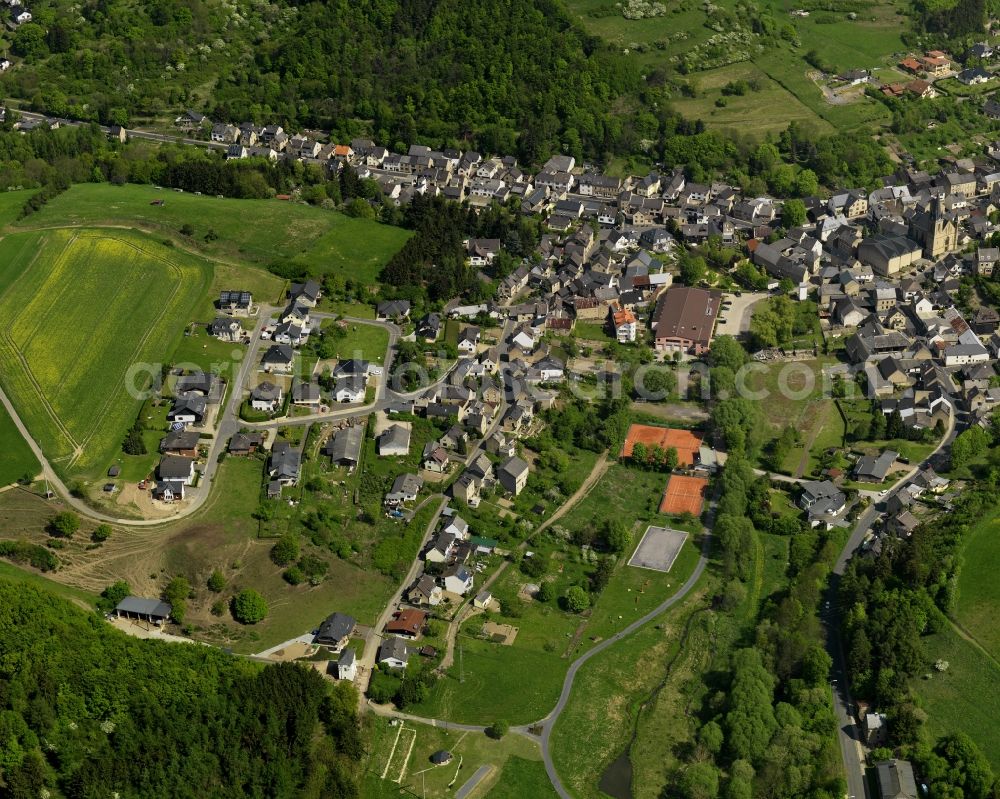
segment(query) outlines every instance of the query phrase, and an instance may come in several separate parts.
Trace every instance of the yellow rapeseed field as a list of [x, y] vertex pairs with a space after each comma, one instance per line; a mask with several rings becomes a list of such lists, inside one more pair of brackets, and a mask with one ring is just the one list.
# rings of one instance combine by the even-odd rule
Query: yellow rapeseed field
[[72, 475], [96, 476], [113, 457], [141, 404], [125, 390], [125, 376], [135, 362], [159, 363], [168, 360], [191, 313], [211, 281], [211, 268], [205, 261], [169, 249], [144, 236], [122, 231], [64, 229], [10, 235], [0, 242], [0, 307], [0, 367], [3, 383], [22, 416], [50, 458]]

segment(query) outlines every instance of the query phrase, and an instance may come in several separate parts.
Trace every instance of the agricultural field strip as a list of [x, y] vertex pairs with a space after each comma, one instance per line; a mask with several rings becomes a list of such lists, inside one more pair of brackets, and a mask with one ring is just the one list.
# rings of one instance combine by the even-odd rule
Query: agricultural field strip
[[[148, 319], [139, 320], [146, 331], [130, 353], [115, 354], [124, 361], [134, 358], [143, 351], [151, 337], [160, 330], [164, 317], [175, 308], [178, 295], [182, 289], [185, 267], [126, 238], [99, 234], [90, 236], [75, 234], [67, 243], [58, 257], [52, 263], [61, 263], [66, 257], [66, 248], [84, 238], [93, 248], [100, 242], [109, 240], [145, 258], [166, 265], [174, 279], [174, 284], [169, 293], [157, 298], [158, 302], [146, 304], [157, 313]], [[27, 359], [18, 349], [15, 341], [7, 337], [6, 344], [23, 367], [24, 375], [31, 384], [32, 393], [45, 408], [46, 413], [54, 420], [58, 429], [71, 445], [73, 463], [83, 454], [83, 444], [89, 443], [98, 432], [97, 421], [107, 417], [108, 410], [115, 401], [125, 381], [124, 373], [107, 392], [107, 399], [90, 414], [91, 425], [82, 429], [85, 436], [81, 444], [68, 428], [42, 391], [38, 380], [27, 364]], [[106, 355], [103, 342], [98, 340], [99, 336], [85, 337], [71, 362], [76, 370], [84, 369], [99, 356]], [[136, 314], [132, 299], [123, 289], [130, 282], [127, 278], [119, 283], [104, 318], [116, 318], [112, 310], [116, 308]], [[25, 341], [39, 341], [38, 335], [32, 336], [45, 321], [45, 317], [58, 307], [59, 297], [48, 298], [48, 307], [37, 314], [30, 315], [36, 323], [35, 331], [27, 331]], [[62, 376], [56, 390], [60, 390], [72, 377], [82, 381], [84, 375], [74, 373], [73, 369], [69, 369]], [[96, 351], [91, 359], [86, 356], [88, 348]], [[100, 281], [100, 275], [95, 272], [90, 275]], [[132, 274], [141, 267], [133, 266]], [[7, 299], [8, 290], [0, 300]], [[43, 357], [49, 358], [49, 353], [43, 353]], [[94, 289], [96, 285], [91, 284], [90, 289]], [[62, 447], [55, 447], [62, 453]], [[34, 255], [37, 257], [42, 248]], [[26, 300], [25, 309], [29, 307]]]
[[[143, 335], [133, 350], [133, 356], [137, 356], [142, 351], [153, 332], [172, 306], [183, 285], [183, 275], [181, 267], [131, 242], [125, 242], [130, 246], [147, 257], [158, 261], [166, 265], [177, 278], [176, 282], [167, 302], [163, 304], [153, 323], [147, 326]], [[124, 372], [108, 394], [108, 398], [98, 414], [99, 418], [104, 416], [119, 390], [124, 386], [126, 376]], [[95, 425], [83, 443], [84, 447], [93, 437], [97, 429]]]
[[[17, 346], [10, 332], [13, 328], [15, 319], [8, 324], [0, 326], [0, 341], [8, 347], [11, 353], [21, 364], [23, 376], [27, 378], [33, 389], [39, 402], [75, 451], [79, 446], [75, 439], [49, 402], [23, 354]], [[42, 246], [38, 246], [31, 260], [10, 283], [0, 298], [0, 307], [2, 307], [6, 298], [34, 265], [42, 251]], [[24, 241], [32, 241], [27, 236]], [[47, 236], [42, 241], [47, 241]]]

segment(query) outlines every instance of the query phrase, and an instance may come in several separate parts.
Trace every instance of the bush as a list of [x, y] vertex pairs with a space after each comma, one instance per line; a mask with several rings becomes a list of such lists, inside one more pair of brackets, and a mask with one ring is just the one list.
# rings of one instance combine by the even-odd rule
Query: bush
[[298, 585], [306, 580], [306, 574], [297, 566], [291, 566], [282, 575], [284, 580], [292, 585]]
[[[0, 541], [0, 556], [16, 563], [26, 563], [42, 572], [55, 571], [59, 565], [59, 559], [45, 547], [24, 541], [7, 541]], [[53, 541], [52, 543], [63, 543]]]
[[503, 738], [507, 733], [509, 729], [509, 725], [507, 721], [503, 720], [496, 720], [487, 728], [486, 733], [488, 736], [497, 740]]
[[130, 595], [131, 591], [128, 583], [124, 581], [119, 580], [105, 588], [101, 595], [101, 600], [98, 604], [104, 610], [109, 611], [116, 607], [123, 599]]
[[576, 613], [580, 613], [587, 609], [590, 605], [590, 596], [581, 586], [571, 586], [566, 593], [565, 600], [566, 606], [569, 611]]
[[59, 537], [70, 538], [79, 530], [81, 522], [80, 517], [76, 514], [70, 511], [65, 511], [58, 514], [52, 519], [49, 529], [50, 533]]
[[544, 581], [539, 585], [539, 589], [536, 595], [536, 599], [541, 602], [547, 602], [551, 600], [554, 594], [554, 587], [552, 582], [548, 581]]
[[259, 593], [251, 589], [244, 589], [235, 596], [232, 603], [232, 616], [239, 623], [250, 625], [258, 623], [266, 617], [268, 610], [267, 603]]
[[171, 605], [171, 615], [178, 624], [182, 624], [186, 614], [186, 610], [187, 600], [191, 591], [191, 586], [187, 579], [183, 577], [175, 577], [168, 583], [163, 592], [163, 599]]
[[272, 547], [271, 554], [271, 558], [276, 565], [285, 566], [293, 562], [298, 559], [300, 550], [298, 539], [294, 534], [286, 534]]
[[376, 670], [373, 674], [367, 690], [367, 694], [371, 700], [379, 704], [384, 704], [392, 701], [396, 695], [402, 684], [401, 680], [391, 674], [381, 671]]
[[92, 532], [92, 540], [99, 543], [107, 540], [111, 536], [112, 528], [107, 524], [101, 524]]
[[217, 593], [221, 592], [224, 588], [226, 584], [226, 578], [220, 570], [216, 569], [211, 574], [207, 582], [207, 586], [212, 592]]
[[220, 599], [212, 604], [210, 611], [213, 616], [220, 617], [225, 613], [226, 607], [226, 603], [224, 599]]

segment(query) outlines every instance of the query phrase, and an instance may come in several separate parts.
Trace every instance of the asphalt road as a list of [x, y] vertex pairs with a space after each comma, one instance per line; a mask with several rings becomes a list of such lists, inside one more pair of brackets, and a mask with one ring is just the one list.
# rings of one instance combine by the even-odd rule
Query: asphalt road
[[[243, 428], [268, 429], [344, 419], [369, 413], [386, 407], [395, 401], [412, 395], [397, 394], [388, 389], [388, 377], [400, 332], [398, 327], [392, 323], [346, 317], [349, 322], [387, 327], [389, 335], [383, 375], [379, 383], [376, 402], [366, 406], [351, 406], [338, 411], [258, 424], [243, 422], [238, 414], [249, 375], [256, 367], [262, 332], [275, 308], [261, 305], [256, 327], [232, 385], [228, 386], [229, 398], [221, 413], [199, 485], [188, 489], [189, 501], [170, 517], [157, 519], [132, 519], [115, 517], [98, 510], [73, 495], [52, 467], [44, 453], [20, 418], [6, 393], [0, 387], [0, 399], [21, 434], [41, 464], [41, 479], [46, 480], [50, 488], [80, 515], [97, 521], [132, 527], [149, 527], [173, 523], [196, 512], [209, 496], [218, 465], [218, 457], [231, 436]], [[320, 318], [332, 315], [319, 313], [314, 315]], [[438, 382], [448, 379], [447, 373]]]
[[[842, 622], [837, 598], [840, 580], [850, 560], [858, 550], [869, 530], [881, 514], [874, 501], [859, 519], [834, 566], [825, 596], [822, 618], [827, 630], [826, 644], [832, 663], [830, 675], [835, 715], [837, 720], [838, 734], [848, 787], [847, 799], [866, 799], [868, 795], [861, 734], [854, 715], [855, 705], [850, 689], [849, 679], [840, 632]], [[927, 458], [894, 483], [881, 501], [885, 501], [906, 484], [938, 454], [950, 446], [956, 435], [955, 415], [951, 413], [946, 434], [940, 443]]]

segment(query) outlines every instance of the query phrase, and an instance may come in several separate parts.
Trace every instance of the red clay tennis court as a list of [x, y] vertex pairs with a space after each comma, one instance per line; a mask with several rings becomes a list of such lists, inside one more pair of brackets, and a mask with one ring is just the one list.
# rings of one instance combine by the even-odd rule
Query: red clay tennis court
[[678, 454], [678, 465], [683, 466], [691, 466], [695, 461], [695, 457], [702, 443], [702, 437], [688, 430], [661, 427], [639, 424], [632, 424], [629, 429], [622, 452], [623, 457], [631, 457], [635, 445], [641, 443], [649, 449], [659, 446], [664, 449], [675, 448]]
[[660, 512], [673, 515], [678, 515], [688, 512], [697, 517], [701, 514], [709, 481], [704, 478], [679, 475], [671, 475], [668, 482], [663, 499], [660, 506]]

